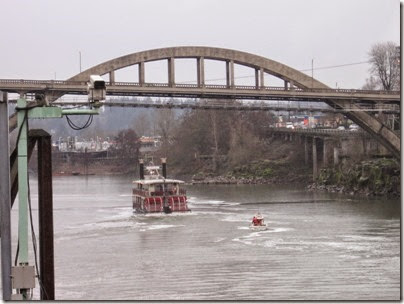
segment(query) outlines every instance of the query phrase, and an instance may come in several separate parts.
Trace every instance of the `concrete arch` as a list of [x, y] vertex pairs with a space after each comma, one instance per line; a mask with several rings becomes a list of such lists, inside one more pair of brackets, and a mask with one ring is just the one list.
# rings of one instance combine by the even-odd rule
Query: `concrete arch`
[[75, 81], [87, 81], [91, 74], [103, 75], [116, 70], [145, 62], [161, 60], [173, 58], [202, 58], [223, 61], [233, 61], [234, 63], [260, 70], [262, 68], [264, 72], [284, 80], [291, 82], [296, 86], [302, 88], [328, 88], [327, 86], [303, 73], [283, 64], [264, 57], [245, 52], [229, 49], [208, 47], [192, 46], [186, 46], [182, 47], [177, 47], [163, 48], [144, 51], [127, 55], [107, 61], [82, 72], [68, 80]]
[[[72, 77], [67, 80], [74, 81], [88, 81], [90, 75], [94, 74], [101, 75], [112, 73], [117, 70], [137, 64], [141, 65], [146, 62], [176, 58], [194, 58], [199, 59], [203, 58], [235, 63], [253, 68], [259, 71], [262, 71], [289, 82], [298, 87], [304, 89], [310, 88], [319, 89], [329, 87], [305, 74], [288, 66], [264, 57], [240, 51], [230, 49], [196, 46], [184, 46], [180, 47], [172, 47], [149, 50], [131, 54], [110, 60], [88, 69]], [[375, 117], [363, 111], [358, 107], [358, 111], [350, 111], [346, 112], [346, 116], [359, 125], [373, 136], [384, 146], [399, 160], [401, 155], [400, 148], [400, 137]], [[349, 101], [337, 100], [323, 100], [333, 108], [344, 109]]]

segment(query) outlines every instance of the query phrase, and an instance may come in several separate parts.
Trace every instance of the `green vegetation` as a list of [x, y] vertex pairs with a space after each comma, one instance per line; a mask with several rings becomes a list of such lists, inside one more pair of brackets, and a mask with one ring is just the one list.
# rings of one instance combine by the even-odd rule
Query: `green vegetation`
[[301, 144], [295, 141], [273, 140], [268, 134], [268, 126], [274, 123], [276, 118], [269, 112], [239, 112], [227, 111], [195, 110], [185, 112], [177, 121], [176, 125], [169, 131], [170, 136], [163, 139], [163, 145], [155, 158], [167, 156], [171, 174], [186, 180], [192, 180], [200, 182], [219, 183], [271, 183], [294, 182], [305, 182], [311, 173], [311, 167], [304, 164], [304, 155]]
[[238, 112], [196, 110], [185, 112], [171, 132], [170, 136], [165, 139], [159, 156], [168, 156], [170, 167], [175, 168], [177, 174], [184, 175], [193, 175], [197, 173], [205, 175], [221, 175], [232, 174], [242, 176], [251, 176], [256, 174], [269, 177], [272, 173], [270, 168], [266, 166], [260, 168], [257, 164], [248, 169], [244, 168], [253, 162], [262, 160], [269, 151], [266, 141], [266, 132], [270, 123], [274, 121], [273, 113], [265, 112]]
[[394, 159], [381, 159], [367, 160], [359, 163], [342, 165], [336, 169], [322, 169], [316, 184], [321, 185], [338, 187], [345, 190], [345, 192], [362, 193], [369, 195], [399, 195], [400, 191], [400, 167]]

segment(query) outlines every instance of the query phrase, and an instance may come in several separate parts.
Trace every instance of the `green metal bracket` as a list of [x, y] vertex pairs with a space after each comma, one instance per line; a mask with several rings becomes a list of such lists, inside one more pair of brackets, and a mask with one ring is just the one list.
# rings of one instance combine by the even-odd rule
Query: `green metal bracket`
[[39, 119], [54, 118], [61, 118], [62, 116], [62, 109], [57, 107], [37, 107], [30, 109], [28, 113], [28, 117], [32, 119], [41, 118]]
[[[28, 119], [60, 118], [64, 115], [95, 115], [99, 114], [98, 109], [64, 109], [57, 107], [41, 107], [27, 108], [27, 102], [25, 98], [20, 98], [17, 102], [18, 109], [20, 109], [17, 114], [19, 132], [18, 147], [18, 187], [19, 191], [18, 220], [18, 234], [19, 250], [18, 257], [19, 265], [23, 266], [28, 265], [28, 152], [28, 126], [27, 128]], [[27, 290], [22, 290], [23, 296], [26, 297]]]
[[98, 109], [64, 109], [57, 107], [37, 107], [29, 110], [28, 114], [28, 118], [35, 119], [57, 118], [61, 118], [64, 115], [97, 115], [99, 114]]

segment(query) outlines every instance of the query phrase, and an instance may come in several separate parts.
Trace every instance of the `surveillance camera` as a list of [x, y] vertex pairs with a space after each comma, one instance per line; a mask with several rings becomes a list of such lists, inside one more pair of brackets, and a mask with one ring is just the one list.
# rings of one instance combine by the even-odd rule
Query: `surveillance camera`
[[106, 89], [105, 81], [104, 80], [101, 76], [97, 75], [91, 75], [90, 78], [89, 88], [92, 89]]
[[106, 86], [105, 82], [101, 76], [97, 75], [90, 75], [90, 80], [87, 85], [88, 97], [89, 103], [99, 105], [99, 102], [105, 100], [106, 94]]

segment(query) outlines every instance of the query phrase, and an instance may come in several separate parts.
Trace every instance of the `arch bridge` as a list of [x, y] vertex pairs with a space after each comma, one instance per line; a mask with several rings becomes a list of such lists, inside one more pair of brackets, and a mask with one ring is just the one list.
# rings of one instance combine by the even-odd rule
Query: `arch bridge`
[[[0, 80], [0, 90], [12, 92], [38, 92], [51, 93], [50, 101], [53, 101], [65, 94], [86, 94], [86, 83], [91, 75], [109, 75], [109, 82], [107, 86], [108, 94], [117, 95], [158, 96], [173, 96], [206, 98], [259, 99], [266, 100], [270, 99], [305, 100], [322, 101], [335, 109], [342, 110], [346, 116], [367, 131], [391, 152], [396, 158], [400, 158], [400, 137], [375, 116], [363, 109], [355, 103], [385, 103], [400, 104], [400, 92], [345, 90], [334, 90], [317, 80], [303, 73], [283, 64], [264, 57], [236, 50], [208, 47], [185, 46], [156, 49], [131, 54], [110, 60], [88, 69], [70, 78], [64, 82], [23, 82], [13, 84], [4, 80]], [[196, 64], [196, 85], [176, 84], [175, 77], [175, 59], [194, 59]], [[205, 77], [205, 60], [212, 60], [224, 62], [226, 73], [226, 84], [221, 86], [214, 86], [206, 84]], [[168, 82], [164, 84], [151, 84], [145, 82], [145, 63], [163, 60], [167, 62]], [[254, 69], [255, 81], [255, 86], [236, 86], [234, 68], [235, 64]], [[115, 81], [115, 71], [134, 65], [138, 65], [138, 83], [120, 83]], [[283, 87], [269, 87], [264, 84], [265, 73], [285, 81]]]

